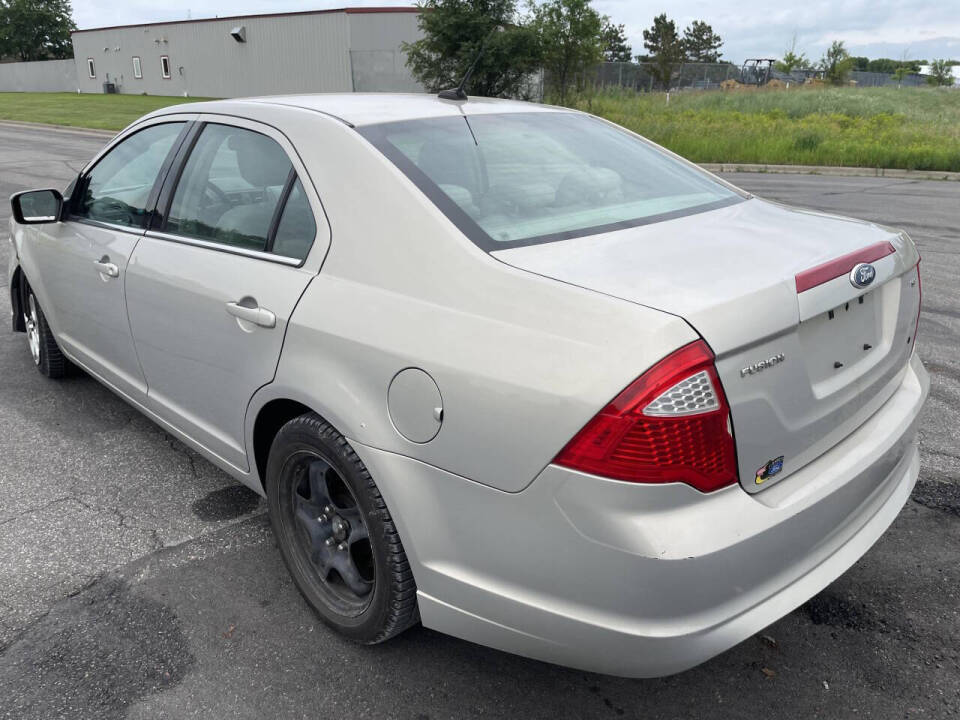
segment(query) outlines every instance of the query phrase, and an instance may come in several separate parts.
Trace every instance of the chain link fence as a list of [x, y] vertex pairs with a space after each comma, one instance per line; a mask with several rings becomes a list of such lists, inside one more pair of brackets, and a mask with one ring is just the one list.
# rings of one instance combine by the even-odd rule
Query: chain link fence
[[[353, 90], [359, 92], [393, 91], [398, 92], [422, 92], [423, 88], [415, 79], [406, 64], [406, 54], [397, 50], [379, 50], [375, 51], [351, 51], [350, 56]], [[578, 88], [592, 87], [597, 89], [620, 88], [643, 92], [660, 91], [666, 89], [660, 80], [656, 64], [647, 62], [606, 62], [587, 72], [574, 78], [573, 84]], [[763, 71], [749, 66], [745, 68], [731, 63], [679, 63], [671, 69], [669, 90], [718, 90], [728, 81], [757, 85]], [[918, 74], [907, 75], [901, 81], [887, 73], [852, 71], [849, 77], [856, 85], [865, 87], [900, 86], [916, 87], [926, 85], [926, 77]], [[541, 100], [551, 87], [551, 78], [542, 71], [529, 76], [518, 94], [522, 99]], [[820, 70], [794, 70], [788, 74], [774, 70], [770, 71], [769, 79], [779, 86], [791, 86], [803, 84], [821, 75]]]
[[[647, 92], [664, 89], [658, 75], [658, 68], [654, 63], [608, 62], [600, 65], [597, 69], [596, 83], [599, 88], [629, 88], [642, 92]], [[725, 80], [740, 80], [740, 67], [727, 63], [680, 63], [672, 68], [670, 83], [670, 89], [718, 89]]]
[[[732, 80], [746, 84], [758, 84], [758, 69], [749, 66], [745, 68], [729, 63], [679, 63], [671, 69], [669, 90], [703, 90], [720, 89], [725, 81]], [[606, 62], [597, 67], [595, 82], [597, 88], [628, 88], [642, 93], [666, 89], [659, 78], [657, 67], [654, 63]], [[926, 85], [926, 76], [915, 74], [907, 75], [900, 81], [890, 74], [875, 72], [852, 71], [848, 80], [865, 87], [900, 86], [916, 87]], [[796, 70], [790, 73], [783, 73], [773, 69], [768, 78], [782, 85], [798, 85], [819, 77], [822, 72], [812, 69]]]
[[878, 72], [860, 71], [852, 71], [849, 78], [859, 86], [868, 87], [903, 86], [908, 87], [917, 87], [927, 85], [926, 77], [918, 74], [911, 74], [904, 76], [900, 81], [891, 74]]

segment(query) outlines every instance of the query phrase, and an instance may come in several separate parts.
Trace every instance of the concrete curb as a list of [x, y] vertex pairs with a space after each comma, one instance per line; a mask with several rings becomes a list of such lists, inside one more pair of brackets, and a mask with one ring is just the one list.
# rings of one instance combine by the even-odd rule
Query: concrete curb
[[779, 165], [727, 163], [700, 163], [701, 167], [711, 172], [735, 173], [739, 172], [748, 173], [795, 174], [849, 177], [878, 177], [923, 180], [935, 180], [960, 181], [960, 172], [894, 169], [827, 166]]
[[84, 128], [73, 126], [20, 121], [6, 120], [0, 120], [0, 126], [6, 126], [19, 127], [31, 129], [54, 129], [60, 131], [76, 134], [109, 139], [117, 135], [119, 131]]

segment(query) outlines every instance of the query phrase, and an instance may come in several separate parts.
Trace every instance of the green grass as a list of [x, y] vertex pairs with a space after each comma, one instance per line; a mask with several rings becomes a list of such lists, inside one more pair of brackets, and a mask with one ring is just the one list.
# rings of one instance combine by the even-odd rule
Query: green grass
[[645, 94], [617, 91], [576, 98], [572, 106], [597, 114], [641, 134], [691, 160], [702, 163], [749, 163], [815, 165], [960, 171], [960, 91], [919, 88], [820, 88], [779, 90], [694, 92], [672, 93], [668, 104], [663, 93]]
[[58, 93], [0, 93], [0, 120], [10, 120], [65, 125], [118, 131], [145, 114], [160, 108], [181, 103], [201, 101], [207, 98], [192, 98], [134, 95], [114, 95]]

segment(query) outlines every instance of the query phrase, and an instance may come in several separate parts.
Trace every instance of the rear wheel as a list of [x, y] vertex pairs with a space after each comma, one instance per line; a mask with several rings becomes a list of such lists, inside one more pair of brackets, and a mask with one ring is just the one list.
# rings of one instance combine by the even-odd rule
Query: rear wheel
[[28, 287], [25, 294], [24, 311], [24, 321], [29, 348], [34, 362], [40, 372], [48, 378], [57, 379], [65, 377], [69, 369], [69, 361], [62, 353], [55, 340], [37, 299], [32, 290]]
[[303, 596], [324, 621], [344, 635], [369, 645], [387, 640], [418, 621], [416, 588], [406, 555], [389, 512], [371, 475], [343, 437], [330, 425], [313, 413], [293, 419], [281, 428], [271, 446], [266, 475], [271, 523], [285, 562]]

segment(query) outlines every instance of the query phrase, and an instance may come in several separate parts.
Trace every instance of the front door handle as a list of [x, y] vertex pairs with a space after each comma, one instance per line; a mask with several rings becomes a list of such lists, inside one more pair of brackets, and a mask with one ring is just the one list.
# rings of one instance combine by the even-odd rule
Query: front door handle
[[242, 304], [235, 302], [226, 302], [226, 311], [230, 314], [240, 319], [265, 328], [272, 328], [276, 326], [276, 317], [274, 313], [267, 309], [258, 306], [253, 303], [249, 302]]
[[109, 261], [109, 257], [105, 256], [99, 261], [94, 261], [94, 265], [95, 267], [101, 275], [111, 278], [115, 278], [119, 277], [119, 269], [117, 265]]

